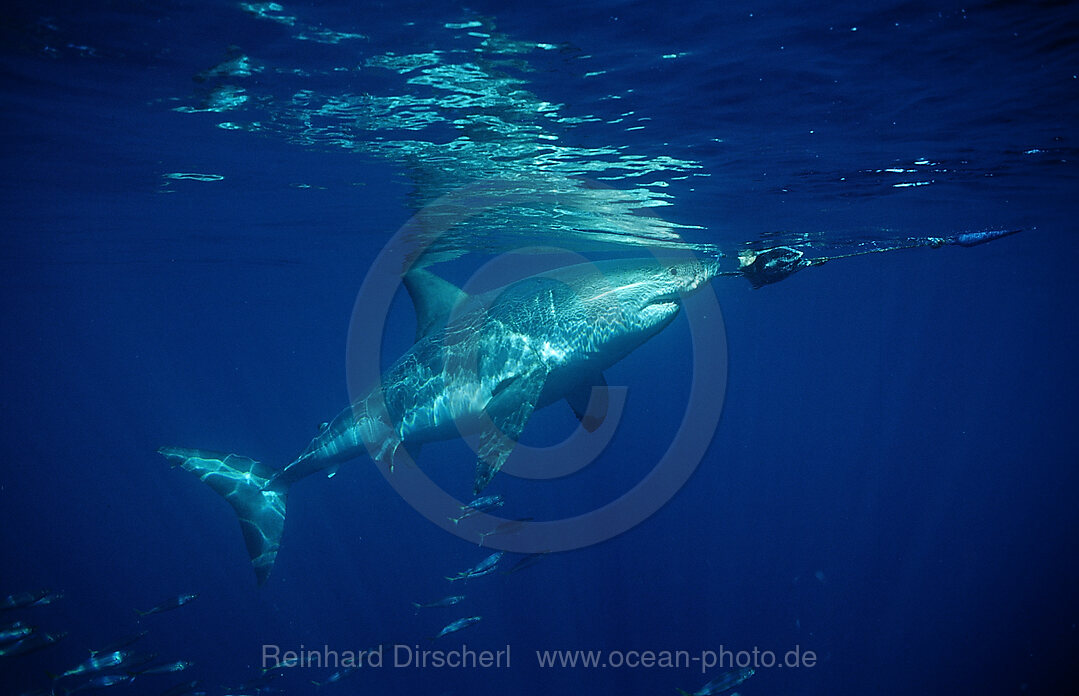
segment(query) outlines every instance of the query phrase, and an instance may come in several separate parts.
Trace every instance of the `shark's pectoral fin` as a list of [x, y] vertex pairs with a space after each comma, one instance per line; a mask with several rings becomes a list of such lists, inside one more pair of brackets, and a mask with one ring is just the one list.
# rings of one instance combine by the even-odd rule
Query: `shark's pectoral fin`
[[595, 432], [605, 421], [609, 407], [609, 395], [607, 381], [602, 373], [597, 373], [593, 379], [584, 382], [566, 396], [566, 400], [582, 425], [589, 432]]
[[480, 431], [476, 474], [474, 484], [474, 493], [478, 495], [506, 462], [535, 407], [544, 385], [546, 371], [535, 370], [528, 373], [514, 377], [500, 384], [485, 411], [488, 418], [487, 427]]
[[482, 432], [480, 436], [480, 448], [478, 454], [474, 484], [474, 494], [479, 495], [503, 466], [512, 452], [523, 425], [514, 432], [505, 432], [514, 425], [510, 423], [505, 423], [495, 428], [490, 428]]

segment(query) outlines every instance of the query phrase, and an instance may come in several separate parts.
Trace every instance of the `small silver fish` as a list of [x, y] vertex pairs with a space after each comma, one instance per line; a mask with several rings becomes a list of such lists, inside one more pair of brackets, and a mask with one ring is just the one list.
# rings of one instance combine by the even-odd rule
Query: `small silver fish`
[[506, 575], [517, 572], [533, 565], [541, 560], [550, 553], [549, 549], [544, 551], [533, 553], [525, 556], [516, 562], [513, 566], [503, 573]]
[[427, 603], [422, 603], [412, 602], [412, 604], [416, 610], [428, 608], [442, 608], [454, 606], [464, 599], [466, 597], [462, 595], [460, 596], [448, 596], [433, 602]]
[[480, 621], [483, 618], [479, 616], [474, 616], [457, 620], [449, 624], [440, 631], [432, 640], [439, 638], [448, 634], [456, 632]]
[[455, 524], [474, 515], [502, 507], [505, 501], [503, 495], [496, 494], [478, 498], [465, 505], [460, 507], [462, 514], [455, 518], [451, 517], [450, 520]]
[[104, 675], [97, 675], [80, 684], [66, 693], [70, 694], [89, 689], [99, 689], [132, 682], [136, 678], [132, 675], [126, 674], [108, 674]]
[[311, 683], [318, 687], [327, 684], [337, 683], [354, 672], [357, 669], [354, 667], [345, 667], [332, 673], [324, 680], [320, 682], [311, 679]]
[[500, 560], [504, 554], [503, 552], [496, 552], [487, 557], [474, 567], [470, 569], [460, 572], [455, 576], [447, 576], [446, 579], [452, 582], [458, 580], [479, 577], [492, 573]]
[[32, 633], [34, 629], [20, 621], [17, 621], [13, 623], [0, 628], [0, 644], [5, 644], [14, 642], [23, 639]]
[[684, 696], [714, 696], [737, 686], [755, 674], [754, 668], [740, 668], [725, 673], [712, 680], [695, 692], [691, 693], [685, 691], [681, 689], [676, 689]]
[[138, 675], [151, 674], [162, 674], [182, 671], [188, 668], [193, 664], [189, 661], [183, 660], [178, 660], [170, 663], [155, 665], [138, 671]]
[[125, 664], [132, 655], [132, 652], [122, 650], [109, 653], [94, 655], [78, 665], [60, 674], [56, 679], [60, 679], [83, 674], [98, 672], [107, 669], [118, 667]]
[[510, 536], [519, 532], [525, 527], [527, 523], [534, 519], [530, 517], [526, 517], [513, 520], [503, 521], [490, 530], [480, 533], [480, 537], [479, 546], [483, 546], [487, 536], [494, 535]]
[[161, 693], [160, 696], [183, 696], [194, 693], [199, 686], [199, 682], [197, 680], [177, 685]]
[[198, 597], [198, 593], [181, 595], [165, 601], [145, 611], [136, 610], [137, 614], [141, 617], [175, 609], [188, 603]]
[[0, 657], [23, 655], [29, 654], [48, 647], [62, 640], [67, 634], [67, 632], [47, 633], [36, 631], [26, 637], [14, 643], [0, 647]]
[[92, 656], [102, 654], [114, 652], [128, 647], [148, 635], [148, 631], [142, 631], [117, 640], [99, 649], [90, 651]]
[[39, 590], [37, 591], [16, 593], [0, 599], [0, 610], [14, 609], [45, 605], [50, 604], [62, 598], [64, 594], [45, 590]]

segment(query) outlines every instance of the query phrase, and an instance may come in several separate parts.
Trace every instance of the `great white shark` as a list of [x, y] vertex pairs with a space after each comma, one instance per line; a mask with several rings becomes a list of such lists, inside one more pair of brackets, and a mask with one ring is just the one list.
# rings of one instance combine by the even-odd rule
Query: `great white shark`
[[240, 455], [173, 447], [159, 449], [171, 464], [196, 474], [232, 505], [239, 519], [259, 585], [268, 578], [279, 550], [284, 523], [287, 495], [291, 485], [309, 475], [366, 455], [391, 466], [402, 444], [413, 452], [423, 443], [471, 435], [479, 437], [474, 491], [479, 493], [504, 464], [534, 410], [566, 399], [586, 429], [595, 429], [603, 419], [602, 409], [588, 408], [593, 387], [605, 385], [604, 372], [669, 325], [679, 313], [682, 299], [701, 288], [720, 273], [717, 260], [661, 261], [651, 258], [577, 264], [534, 275], [479, 295], [470, 296], [452, 284], [425, 270], [413, 270], [403, 278], [417, 313], [416, 343], [383, 374], [380, 385], [328, 422], [295, 460], [280, 470]]

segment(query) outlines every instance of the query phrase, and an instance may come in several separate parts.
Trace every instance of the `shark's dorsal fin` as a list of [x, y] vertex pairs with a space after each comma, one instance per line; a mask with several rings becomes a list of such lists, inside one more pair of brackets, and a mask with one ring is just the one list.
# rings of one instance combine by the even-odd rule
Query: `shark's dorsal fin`
[[567, 401], [582, 425], [589, 432], [595, 432], [603, 423], [606, 418], [609, 406], [609, 398], [606, 379], [602, 373], [597, 373], [594, 378], [583, 382], [566, 396]]
[[454, 307], [467, 297], [466, 293], [451, 283], [423, 269], [414, 269], [404, 276], [403, 282], [413, 302], [417, 317], [416, 341], [420, 340], [432, 331], [445, 326]]

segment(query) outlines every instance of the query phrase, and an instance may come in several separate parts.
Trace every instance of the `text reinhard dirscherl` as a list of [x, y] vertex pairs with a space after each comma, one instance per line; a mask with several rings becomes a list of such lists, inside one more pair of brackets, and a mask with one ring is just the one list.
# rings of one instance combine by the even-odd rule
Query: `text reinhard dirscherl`
[[[511, 648], [509, 644], [498, 650], [475, 650], [464, 644], [457, 648], [443, 649], [423, 648], [419, 645], [385, 644], [369, 650], [333, 650], [327, 644], [317, 649], [306, 648], [301, 644], [296, 650], [282, 650], [279, 645], [265, 644], [262, 648], [262, 668], [266, 670], [281, 668], [378, 669], [382, 667], [432, 669], [483, 668], [506, 669], [511, 667]], [[776, 667], [811, 668], [817, 664], [816, 652], [797, 646], [785, 652], [759, 649], [733, 651], [722, 646], [717, 650], [703, 650], [696, 654], [686, 650], [536, 650], [535, 657], [540, 668], [584, 669], [625, 668], [697, 668], [703, 673], [715, 668], [738, 668], [767, 669]]]
[[268, 644], [262, 646], [262, 669], [270, 669], [292, 667], [357, 669], [390, 667], [399, 668], [510, 668], [510, 648], [508, 644], [502, 650], [473, 650], [463, 643], [459, 648], [445, 649], [430, 649], [415, 645], [400, 644], [384, 645], [368, 650], [334, 650], [325, 645], [318, 649], [309, 649], [301, 644], [297, 650], [283, 650], [277, 645]]

